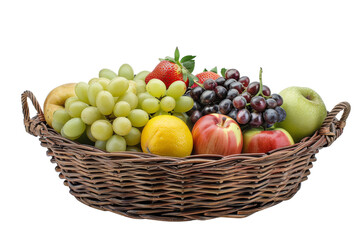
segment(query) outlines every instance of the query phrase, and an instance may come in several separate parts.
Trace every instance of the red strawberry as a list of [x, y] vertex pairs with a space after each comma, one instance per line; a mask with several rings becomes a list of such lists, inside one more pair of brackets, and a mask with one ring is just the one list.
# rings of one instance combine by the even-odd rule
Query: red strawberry
[[[203, 84], [207, 79], [211, 79], [215, 80], [219, 78], [220, 77], [222, 77], [216, 73], [217, 71], [217, 69], [215, 68], [210, 71], [207, 71], [205, 68], [204, 72], [202, 72], [196, 75], [197, 79], [198, 79], [197, 83]], [[197, 86], [199, 86], [195, 83], [190, 87], [193, 88]]]
[[159, 79], [164, 82], [167, 88], [175, 81], [184, 81], [186, 84], [186, 86], [192, 85], [195, 77], [190, 73], [194, 70], [195, 61], [193, 60], [195, 56], [188, 55], [179, 60], [180, 56], [178, 48], [176, 48], [175, 53], [175, 58], [167, 57], [164, 59], [160, 59], [160, 62], [151, 73], [149, 73], [145, 79], [146, 85], [151, 79], [155, 78]]

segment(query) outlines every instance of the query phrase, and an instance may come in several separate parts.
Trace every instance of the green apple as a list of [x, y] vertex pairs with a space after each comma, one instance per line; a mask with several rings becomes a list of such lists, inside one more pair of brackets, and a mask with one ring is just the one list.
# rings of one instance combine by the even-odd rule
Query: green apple
[[312, 134], [319, 129], [327, 115], [326, 107], [321, 97], [313, 90], [309, 88], [305, 87], [288, 87], [279, 93], [283, 99], [283, 103], [282, 107], [286, 110], [286, 119], [275, 126], [278, 127], [283, 128], [289, 132], [295, 142], [299, 142], [303, 138]]

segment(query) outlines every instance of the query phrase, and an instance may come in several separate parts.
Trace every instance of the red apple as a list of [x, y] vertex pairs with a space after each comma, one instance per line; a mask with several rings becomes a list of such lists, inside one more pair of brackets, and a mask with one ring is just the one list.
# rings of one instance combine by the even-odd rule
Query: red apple
[[192, 130], [193, 141], [194, 143], [194, 154], [215, 154], [224, 155], [237, 154], [241, 153], [243, 143], [243, 139], [241, 129], [237, 123], [231, 118], [225, 115], [219, 114], [210, 114], [202, 117], [197, 121]]
[[244, 143], [243, 150], [242, 148], [243, 153], [266, 153], [272, 150], [279, 148], [288, 146], [294, 144], [294, 142], [290, 134], [284, 129], [280, 128], [276, 128], [268, 130], [265, 130], [261, 128], [251, 128], [251, 129], [244, 131], [244, 140], [243, 138]]

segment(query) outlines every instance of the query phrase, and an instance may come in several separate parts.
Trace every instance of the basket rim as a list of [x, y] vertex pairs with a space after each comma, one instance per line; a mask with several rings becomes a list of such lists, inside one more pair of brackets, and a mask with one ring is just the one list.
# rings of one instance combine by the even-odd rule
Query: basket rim
[[328, 144], [325, 136], [320, 134], [318, 130], [312, 135], [303, 139], [299, 142], [292, 145], [272, 150], [266, 153], [243, 153], [227, 155], [227, 156], [215, 154], [195, 154], [184, 157], [163, 156], [149, 153], [128, 151], [116, 152], [107, 152], [90, 145], [79, 143], [64, 137], [48, 125], [45, 121], [41, 121], [41, 116], [35, 116], [32, 120], [40, 123], [43, 131], [47, 132], [47, 136], [40, 134], [41, 137], [50, 138], [55, 138], [59, 139], [63, 142], [62, 147], [81, 149], [81, 154], [79, 151], [79, 155], [86, 154], [103, 158], [105, 162], [120, 157], [122, 162], [143, 162], [144, 158], [149, 162], [156, 162], [163, 161], [180, 164], [178, 165], [194, 163], [219, 163], [219, 161], [228, 161], [237, 160], [241, 157], [241, 162], [253, 162], [255, 158], [256, 162], [260, 164], [267, 160], [267, 156], [278, 154], [282, 156], [292, 155], [300, 151], [305, 147], [308, 147], [316, 143], [321, 146]]

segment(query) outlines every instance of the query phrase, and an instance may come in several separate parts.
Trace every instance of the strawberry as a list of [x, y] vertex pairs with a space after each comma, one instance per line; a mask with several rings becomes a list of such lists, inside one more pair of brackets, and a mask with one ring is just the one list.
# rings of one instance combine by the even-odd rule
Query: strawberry
[[[196, 75], [198, 82], [197, 83], [203, 84], [207, 79], [211, 79], [215, 80], [222, 76], [217, 74], [217, 69], [216, 67], [208, 71], [205, 68], [204, 71]], [[195, 83], [190, 87], [193, 88], [199, 85], [198, 84]]]
[[190, 55], [183, 57], [180, 61], [180, 56], [178, 48], [176, 48], [174, 58], [168, 57], [164, 59], [160, 59], [160, 62], [151, 73], [149, 73], [145, 79], [146, 85], [151, 79], [155, 78], [159, 79], [164, 82], [167, 88], [175, 81], [184, 81], [186, 84], [186, 86], [192, 86], [196, 77], [191, 74], [194, 69], [195, 63], [194, 59], [196, 57]]

